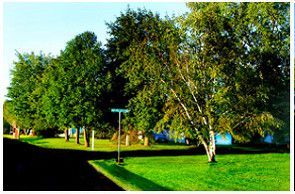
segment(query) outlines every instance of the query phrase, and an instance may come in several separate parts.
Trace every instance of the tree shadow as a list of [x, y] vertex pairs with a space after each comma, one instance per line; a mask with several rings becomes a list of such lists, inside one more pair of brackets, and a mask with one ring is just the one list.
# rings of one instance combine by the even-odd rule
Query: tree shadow
[[171, 189], [167, 188], [157, 184], [154, 182], [141, 176], [127, 170], [122, 166], [121, 165], [113, 164], [109, 165], [102, 161], [98, 163], [100, 164], [99, 165], [110, 173], [114, 176], [119, 178], [122, 182], [125, 182], [132, 186], [135, 190], [140, 191], [171, 191]]

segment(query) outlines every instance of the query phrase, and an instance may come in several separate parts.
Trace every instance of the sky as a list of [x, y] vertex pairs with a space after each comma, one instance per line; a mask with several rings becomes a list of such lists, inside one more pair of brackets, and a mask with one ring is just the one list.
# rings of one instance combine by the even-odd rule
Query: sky
[[145, 8], [161, 15], [161, 17], [174, 15], [177, 16], [183, 14], [188, 10], [184, 2], [176, 2], [172, 3], [164, 2], [139, 3], [115, 2], [116, 3], [100, 2], [83, 3], [71, 2], [54, 3], [38, 2], [25, 3], [23, 2], [7, 2], [3, 4], [3, 53], [2, 66], [0, 71], [1, 81], [1, 99], [5, 99], [10, 80], [10, 71], [13, 66], [13, 61], [17, 60], [15, 55], [17, 50], [19, 53], [32, 52], [38, 53], [41, 51], [46, 54], [58, 55], [60, 51], [65, 48], [66, 43], [77, 35], [85, 31], [93, 31], [97, 36], [99, 41], [105, 44], [108, 36], [106, 22], [113, 22], [120, 14], [126, 10], [129, 4], [130, 9]]

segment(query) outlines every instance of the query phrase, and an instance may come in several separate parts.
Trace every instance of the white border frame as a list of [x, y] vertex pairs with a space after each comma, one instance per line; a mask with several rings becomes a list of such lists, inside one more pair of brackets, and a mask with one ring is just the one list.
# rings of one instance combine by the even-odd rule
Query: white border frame
[[295, 61], [294, 54], [294, 2], [290, 2], [290, 190], [293, 191], [294, 191], [294, 59]]

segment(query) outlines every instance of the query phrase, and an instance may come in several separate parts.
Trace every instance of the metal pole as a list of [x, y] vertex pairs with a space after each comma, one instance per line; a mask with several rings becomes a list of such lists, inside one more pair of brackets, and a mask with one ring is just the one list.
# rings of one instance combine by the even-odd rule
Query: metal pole
[[120, 124], [121, 116], [121, 112], [119, 112], [119, 125], [118, 140], [118, 163], [120, 163], [120, 138], [121, 128]]
[[96, 131], [92, 130], [92, 150], [94, 150], [94, 136], [95, 132]]

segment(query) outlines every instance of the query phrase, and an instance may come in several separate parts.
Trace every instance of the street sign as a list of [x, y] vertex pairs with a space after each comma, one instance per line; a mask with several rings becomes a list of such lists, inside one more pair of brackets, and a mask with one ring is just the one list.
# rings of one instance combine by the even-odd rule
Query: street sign
[[130, 111], [127, 109], [111, 109], [111, 112], [121, 112], [126, 113]]
[[120, 133], [121, 135], [121, 113], [126, 113], [130, 111], [127, 109], [120, 109], [116, 108], [118, 109], [111, 109], [111, 112], [118, 112], [119, 114], [119, 123], [118, 138], [118, 154], [117, 163], [119, 164], [124, 161], [122, 160], [124, 159], [120, 158], [120, 146], [121, 142], [120, 141], [121, 137]]

